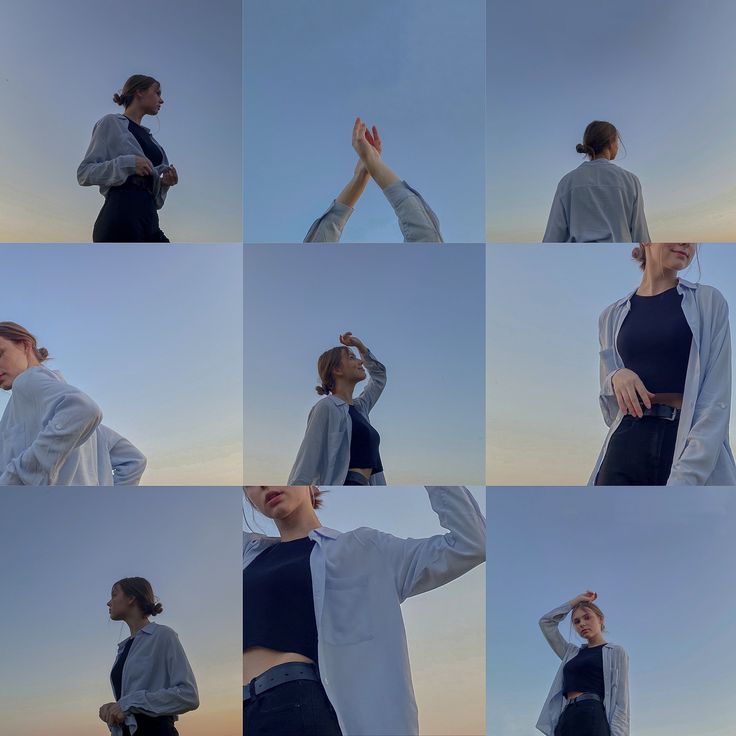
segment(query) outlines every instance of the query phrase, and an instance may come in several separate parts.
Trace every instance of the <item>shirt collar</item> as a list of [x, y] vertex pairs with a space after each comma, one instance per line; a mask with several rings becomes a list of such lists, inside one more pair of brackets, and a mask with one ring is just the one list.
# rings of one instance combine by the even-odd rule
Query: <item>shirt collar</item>
[[329, 528], [325, 527], [321, 527], [314, 530], [310, 534], [310, 538], [312, 533], [325, 538], [335, 539], [343, 533], [336, 530]]
[[340, 406], [348, 403], [344, 401], [344, 400], [337, 396], [333, 394], [329, 394], [327, 398], [329, 398], [336, 406]]
[[[677, 287], [678, 293], [683, 293], [682, 289], [689, 289], [693, 291], [698, 288], [698, 284], [686, 280], [682, 278], [678, 278], [678, 283]], [[616, 302], [616, 306], [620, 306], [628, 302], [638, 289], [638, 287], [629, 292], [625, 297], [620, 299]]]
[[[148, 624], [138, 631], [136, 635], [143, 633], [148, 634], [152, 634], [158, 625], [154, 622], [149, 622]], [[121, 650], [126, 644], [131, 637], [129, 637], [124, 640], [118, 643], [118, 650]]]

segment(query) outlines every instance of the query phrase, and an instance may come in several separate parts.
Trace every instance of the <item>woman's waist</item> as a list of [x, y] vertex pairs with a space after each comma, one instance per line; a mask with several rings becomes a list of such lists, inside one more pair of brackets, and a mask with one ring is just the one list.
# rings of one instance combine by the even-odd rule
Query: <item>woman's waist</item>
[[243, 684], [246, 684], [275, 666], [288, 663], [300, 663], [313, 664], [314, 660], [301, 654], [293, 652], [284, 652], [264, 647], [255, 646], [249, 648], [243, 652]]

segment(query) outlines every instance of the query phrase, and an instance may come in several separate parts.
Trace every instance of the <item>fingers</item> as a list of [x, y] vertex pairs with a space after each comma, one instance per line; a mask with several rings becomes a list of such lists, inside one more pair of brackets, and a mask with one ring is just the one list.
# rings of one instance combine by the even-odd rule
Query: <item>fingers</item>
[[626, 398], [629, 411], [632, 415], [640, 419], [643, 415], [637, 394], [634, 386], [628, 385], [626, 387]]
[[366, 128], [365, 133], [365, 137], [369, 144], [375, 148], [375, 143], [370, 131]]
[[635, 385], [635, 388], [639, 396], [647, 409], [651, 409], [652, 403], [650, 397], [655, 395], [650, 393], [645, 387], [642, 381], [638, 380]]
[[374, 135], [372, 135], [374, 142], [374, 146], [380, 154], [382, 150], [382, 142], [379, 135], [377, 127], [373, 126], [372, 130]]

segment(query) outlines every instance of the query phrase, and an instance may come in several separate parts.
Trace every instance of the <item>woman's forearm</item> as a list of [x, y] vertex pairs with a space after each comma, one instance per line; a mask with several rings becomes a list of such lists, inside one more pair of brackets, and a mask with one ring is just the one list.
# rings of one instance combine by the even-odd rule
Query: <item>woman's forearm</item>
[[357, 202], [362, 195], [369, 180], [370, 176], [367, 170], [363, 169], [362, 171], [356, 172], [336, 198], [336, 201], [349, 207], [354, 208]]
[[399, 180], [398, 175], [377, 156], [366, 156], [363, 161], [370, 175], [382, 190]]

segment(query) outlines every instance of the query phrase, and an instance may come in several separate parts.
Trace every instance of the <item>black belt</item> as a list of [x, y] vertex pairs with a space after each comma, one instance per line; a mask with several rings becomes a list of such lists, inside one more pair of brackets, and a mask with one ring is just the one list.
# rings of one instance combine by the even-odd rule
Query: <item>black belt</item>
[[320, 681], [319, 673], [315, 664], [298, 662], [289, 662], [272, 667], [264, 673], [250, 681], [247, 685], [243, 685], [243, 702], [247, 701], [266, 691], [290, 681], [301, 680]]
[[652, 417], [661, 418], [670, 421], [674, 421], [680, 417], [681, 410], [675, 407], [663, 404], [655, 404], [650, 408], [642, 407], [643, 415]]
[[594, 693], [584, 693], [580, 695], [567, 701], [568, 706], [577, 702], [588, 700], [594, 700], [602, 703], [603, 702], [602, 698], [598, 695]]

